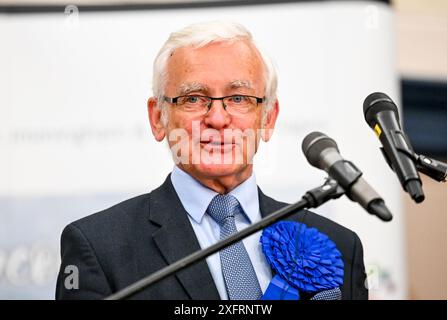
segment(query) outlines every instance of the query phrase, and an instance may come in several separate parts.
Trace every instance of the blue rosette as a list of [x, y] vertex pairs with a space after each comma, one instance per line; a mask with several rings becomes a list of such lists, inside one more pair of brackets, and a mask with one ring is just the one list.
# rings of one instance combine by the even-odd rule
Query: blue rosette
[[272, 269], [278, 274], [272, 280], [263, 298], [272, 300], [277, 299], [300, 299], [299, 292], [311, 294], [340, 287], [343, 283], [344, 269], [344, 265], [341, 254], [332, 240], [326, 235], [314, 228], [310, 228], [301, 223], [289, 221], [282, 221], [264, 229], [260, 240], [263, 252]]

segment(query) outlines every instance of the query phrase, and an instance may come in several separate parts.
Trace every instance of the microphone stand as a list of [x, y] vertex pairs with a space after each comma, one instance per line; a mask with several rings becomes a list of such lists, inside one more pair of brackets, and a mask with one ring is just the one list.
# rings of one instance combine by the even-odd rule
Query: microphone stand
[[333, 178], [326, 178], [325, 183], [317, 188], [307, 191], [300, 201], [280, 209], [254, 224], [228, 237], [205, 249], [197, 251], [162, 269], [140, 280], [105, 298], [105, 300], [118, 300], [125, 299], [137, 293], [155, 283], [165, 278], [170, 276], [179, 271], [219, 251], [224, 248], [242, 240], [243, 239], [276, 222], [292, 215], [297, 212], [307, 208], [315, 208], [332, 199], [338, 198], [346, 192]]

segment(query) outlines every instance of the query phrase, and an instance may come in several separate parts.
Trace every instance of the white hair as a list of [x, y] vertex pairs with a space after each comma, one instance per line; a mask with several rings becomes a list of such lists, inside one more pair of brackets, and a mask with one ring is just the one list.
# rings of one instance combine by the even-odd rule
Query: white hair
[[[182, 47], [191, 46], [198, 48], [203, 47], [212, 42], [229, 42], [237, 40], [246, 40], [256, 48], [260, 54], [264, 65], [265, 96], [266, 100], [264, 111], [264, 115], [272, 108], [276, 100], [277, 82], [277, 74], [276, 69], [271, 59], [258, 48], [255, 43], [250, 32], [245, 27], [240, 24], [232, 22], [215, 21], [192, 24], [176, 32], [171, 33], [167, 41], [166, 41], [155, 59], [153, 67], [153, 78], [152, 87], [154, 96], [157, 97], [159, 102], [163, 102], [164, 91], [167, 80], [167, 64], [169, 58], [175, 50]], [[163, 104], [159, 103], [160, 107]]]

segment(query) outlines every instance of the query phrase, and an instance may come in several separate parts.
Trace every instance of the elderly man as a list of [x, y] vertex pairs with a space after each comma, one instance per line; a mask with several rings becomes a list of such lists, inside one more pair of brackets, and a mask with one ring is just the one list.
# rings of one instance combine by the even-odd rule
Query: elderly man
[[[156, 141], [168, 140], [176, 166], [161, 186], [150, 193], [125, 201], [115, 206], [72, 223], [64, 229], [61, 240], [62, 263], [56, 290], [56, 299], [92, 299], [103, 298], [168, 265], [195, 251], [205, 248], [255, 222], [286, 205], [264, 195], [257, 185], [254, 173], [252, 160], [261, 139], [266, 142], [270, 139], [279, 111], [279, 105], [276, 96], [277, 79], [273, 65], [255, 45], [249, 32], [243, 26], [234, 23], [212, 22], [192, 25], [170, 35], [154, 62], [153, 95], [148, 101], [149, 122]], [[141, 299], [261, 299], [272, 278], [272, 270], [262, 252], [259, 240], [260, 232], [249, 237], [172, 276], [157, 283], [134, 296]], [[311, 212], [303, 211], [290, 218], [316, 228], [327, 235], [335, 242], [342, 255], [344, 264], [344, 282], [341, 290], [343, 299], [366, 299], [365, 276], [361, 242], [355, 233]], [[79, 286], [67, 286], [67, 267], [74, 266], [78, 272]]]

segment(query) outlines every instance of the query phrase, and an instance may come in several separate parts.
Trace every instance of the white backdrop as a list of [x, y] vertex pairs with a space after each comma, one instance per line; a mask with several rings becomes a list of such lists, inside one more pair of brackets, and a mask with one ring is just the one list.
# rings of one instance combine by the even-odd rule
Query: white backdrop
[[151, 94], [152, 61], [170, 32], [196, 21], [224, 19], [240, 22], [250, 29], [258, 43], [276, 62], [279, 74], [280, 115], [273, 141], [261, 146], [255, 168], [258, 183], [265, 193], [285, 202], [297, 201], [305, 191], [322, 183], [325, 173], [309, 166], [301, 152], [301, 141], [307, 133], [318, 129], [336, 140], [343, 156], [352, 161], [363, 171], [366, 178], [382, 195], [396, 217], [391, 223], [385, 224], [345, 198], [326, 205], [316, 211], [356, 231], [362, 239], [370, 282], [370, 298], [401, 299], [407, 296], [405, 255], [402, 230], [403, 221], [400, 186], [382, 158], [374, 135], [364, 122], [362, 108], [363, 99], [372, 91], [384, 91], [399, 102], [398, 81], [395, 66], [394, 16], [390, 7], [374, 2], [339, 2], [335, 1], [220, 8], [89, 13], [67, 15], [63, 12], [48, 14], [0, 15], [0, 298], [27, 298], [52, 299], [59, 260], [59, 237], [64, 226], [74, 220], [110, 206], [129, 197], [148, 192], [163, 182], [173, 166], [166, 143], [158, 143], [152, 138], [147, 120], [146, 101]]

